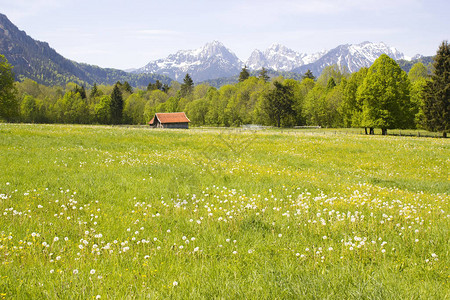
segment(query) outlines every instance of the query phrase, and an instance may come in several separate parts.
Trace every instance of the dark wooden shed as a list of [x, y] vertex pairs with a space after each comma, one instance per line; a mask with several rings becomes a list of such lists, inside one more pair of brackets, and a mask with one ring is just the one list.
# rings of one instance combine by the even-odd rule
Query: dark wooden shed
[[156, 113], [155, 115], [149, 123], [150, 126], [157, 128], [177, 128], [188, 129], [190, 120], [189, 120], [184, 112], [177, 112], [175, 113]]

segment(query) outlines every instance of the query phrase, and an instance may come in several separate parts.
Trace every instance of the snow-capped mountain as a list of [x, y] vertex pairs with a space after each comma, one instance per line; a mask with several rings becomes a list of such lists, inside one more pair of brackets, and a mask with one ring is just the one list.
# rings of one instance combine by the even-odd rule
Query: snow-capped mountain
[[195, 82], [224, 77], [228, 77], [238, 74], [241, 70], [243, 64], [232, 51], [227, 48], [221, 43], [217, 41], [214, 41], [194, 50], [182, 50], [170, 55], [166, 58], [153, 61], [148, 64], [144, 67], [133, 72], [138, 73], [153, 73], [162, 74], [172, 78], [178, 81], [182, 81], [187, 72]]
[[332, 65], [337, 65], [344, 69], [346, 69], [350, 72], [354, 72], [363, 67], [370, 67], [373, 62], [382, 54], [386, 54], [395, 60], [403, 59], [405, 58], [404, 54], [397, 50], [396, 48], [390, 47], [382, 42], [378, 43], [365, 42], [355, 45], [341, 45], [329, 51], [318, 59], [317, 60], [294, 69], [291, 71], [298, 73], [304, 73], [309, 69], [317, 76], [321, 74], [322, 70], [326, 67]]
[[[395, 60], [405, 59], [404, 54], [394, 48], [387, 45], [382, 42], [378, 43], [364, 42], [359, 44], [351, 44], [341, 45], [331, 50], [326, 50], [311, 54], [300, 53], [279, 44], [274, 44], [264, 51], [254, 50], [245, 65], [251, 70], [259, 70], [263, 67], [276, 71], [291, 72], [303, 74], [309, 69], [315, 76], [319, 76], [324, 68], [331, 65], [337, 65], [353, 73], [363, 67], [368, 67], [383, 53], [388, 55]], [[150, 62], [144, 67], [132, 72], [137, 73], [153, 73], [165, 75], [181, 82], [187, 72], [195, 82], [199, 82], [214, 79], [235, 76], [240, 72], [244, 64], [234, 53], [217, 40], [195, 50], [182, 50], [165, 58]]]
[[324, 51], [309, 55], [307, 54], [297, 52], [282, 45], [278, 44], [274, 44], [263, 52], [257, 49], [253, 51], [246, 64], [251, 70], [259, 70], [263, 67], [267, 69], [271, 69], [277, 71], [290, 71], [296, 68], [301, 66], [315, 61], [325, 54], [327, 52]]
[[414, 55], [411, 59], [412, 60], [417, 60], [425, 57], [426, 56], [419, 54]]
[[273, 45], [263, 52], [259, 50], [255, 50], [245, 64], [252, 70], [258, 70], [263, 67], [277, 71], [290, 71], [298, 73], [303, 73], [310, 69], [318, 77], [325, 67], [336, 64], [341, 67], [346, 69], [351, 72], [357, 71], [362, 67], [369, 67], [380, 55], [384, 53], [396, 60], [405, 58], [403, 54], [396, 49], [381, 42], [380, 43], [362, 42], [364, 43], [353, 45], [341, 45], [331, 50], [310, 54], [299, 53], [284, 46], [277, 44]]

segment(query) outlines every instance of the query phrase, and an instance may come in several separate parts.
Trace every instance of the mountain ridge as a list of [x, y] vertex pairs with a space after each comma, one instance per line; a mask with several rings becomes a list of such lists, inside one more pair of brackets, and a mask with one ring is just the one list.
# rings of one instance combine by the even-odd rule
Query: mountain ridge
[[244, 63], [229, 49], [220, 42], [214, 41], [194, 50], [181, 50], [162, 59], [151, 61], [145, 66], [134, 71], [136, 73], [154, 72], [164, 74], [180, 81], [188, 72], [195, 82], [215, 81], [233, 77], [240, 72], [243, 66], [247, 66], [249, 70], [256, 71], [262, 68], [276, 72], [303, 74], [308, 70], [312, 71], [315, 76], [319, 76], [324, 68], [332, 65], [336, 65], [350, 72], [354, 72], [363, 67], [368, 67], [382, 54], [386, 54], [396, 60], [406, 59], [403, 53], [393, 47], [389, 46], [382, 42], [376, 43], [366, 41], [358, 44], [346, 44], [340, 45], [330, 50], [325, 50], [310, 54], [301, 53], [280, 44], [273, 44], [264, 51], [255, 49]]
[[124, 71], [110, 68], [101, 68], [97, 66], [76, 62], [63, 57], [46, 42], [38, 41], [27, 35], [25, 31], [20, 30], [5, 15], [0, 13], [0, 54], [4, 55], [10, 64], [14, 67], [13, 70], [17, 80], [22, 80], [28, 78], [42, 84], [51, 85], [63, 85], [72, 82], [82, 85], [103, 84], [113, 84], [118, 81], [127, 81], [133, 86], [147, 86], [149, 82], [154, 82], [158, 79], [164, 83], [170, 83], [171, 79], [160, 75], [148, 74], [131, 74]]
[[[272, 77], [282, 74], [291, 78], [296, 78], [310, 69], [317, 78], [324, 68], [331, 65], [336, 65], [351, 72], [357, 71], [362, 67], [369, 67], [380, 55], [384, 53], [410, 67], [403, 53], [398, 50], [383, 43], [363, 42], [359, 44], [348, 44], [340, 45], [330, 50], [325, 50], [310, 54], [301, 53], [280, 44], [273, 44], [263, 51], [255, 49], [245, 63], [238, 58], [232, 51], [219, 41], [213, 41], [193, 50], [180, 50], [164, 58], [151, 61], [141, 68], [129, 70], [130, 72], [109, 68], [103, 68], [66, 59], [52, 48], [48, 43], [35, 40], [19, 29], [4, 15], [0, 13], [0, 53], [4, 55], [13, 66], [17, 79], [29, 78], [39, 83], [50, 85], [61, 85], [72, 82], [84, 85], [99, 84], [113, 84], [118, 81], [127, 81], [133, 86], [146, 86], [151, 82], [159, 80], [163, 83], [169, 84], [173, 79], [181, 82], [187, 72], [195, 82], [232, 82], [246, 64], [250, 71], [258, 71], [263, 67], [271, 71]], [[427, 57], [418, 54], [414, 57], [427, 61]]]
[[229, 76], [231, 76], [239, 72], [242, 66], [242, 63], [233, 52], [224, 46], [221, 42], [215, 41], [193, 50], [180, 50], [173, 54], [168, 55], [165, 59], [160, 59], [150, 62], [143, 67], [132, 72], [137, 74], [144, 73], [154, 73], [163, 74], [179, 81], [182, 80], [186, 73], [189, 73], [191, 77], [194, 81], [199, 81]]

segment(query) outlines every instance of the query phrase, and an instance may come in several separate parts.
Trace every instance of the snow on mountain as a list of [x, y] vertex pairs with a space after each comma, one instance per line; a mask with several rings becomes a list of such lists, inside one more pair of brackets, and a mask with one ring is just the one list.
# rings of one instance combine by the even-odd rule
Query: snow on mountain
[[268, 69], [272, 69], [278, 71], [290, 71], [295, 68], [311, 62], [316, 60], [322, 56], [320, 55], [326, 54], [323, 52], [310, 55], [299, 53], [282, 45], [278, 44], [274, 44], [263, 52], [259, 50], [254, 50], [251, 55], [245, 64], [252, 70], [258, 70], [264, 67]]
[[294, 69], [291, 71], [298, 73], [305, 73], [308, 69], [312, 71], [315, 76], [319, 76], [324, 68], [331, 65], [337, 65], [350, 72], [354, 72], [363, 67], [370, 67], [377, 58], [382, 54], [386, 54], [395, 60], [404, 59], [405, 55], [396, 49], [396, 48], [388, 46], [382, 42], [378, 43], [365, 42], [353, 45], [345, 44], [347, 45], [341, 45], [331, 50], [315, 61], [301, 66]]
[[405, 59], [410, 61], [413, 60], [417, 60], [425, 57], [426, 56], [419, 54], [417, 54], [412, 57], [413, 58], [407, 59], [405, 56]]
[[187, 72], [195, 82], [217, 78], [233, 76], [240, 72], [243, 64], [232, 51], [227, 48], [221, 43], [217, 41], [213, 41], [212, 43], [208, 43], [202, 47], [194, 50], [182, 50], [170, 55], [166, 58], [150, 62], [146, 66], [135, 71], [137, 73], [156, 73], [165, 75], [178, 81], [182, 81]]
[[[246, 62], [247, 67], [252, 70], [259, 70], [263, 67], [277, 71], [293, 72], [303, 74], [309, 69], [318, 77], [324, 68], [331, 65], [337, 65], [353, 73], [363, 67], [369, 67], [381, 54], [385, 53], [395, 60], [404, 59], [404, 54], [394, 48], [387, 45], [382, 42], [378, 43], [364, 42], [359, 44], [351, 44], [341, 45], [333, 49], [310, 54], [300, 53], [279, 44], [274, 44], [264, 51], [254, 50]], [[213, 79], [235, 76], [239, 73], [244, 65], [233, 52], [217, 40], [195, 50], [182, 50], [163, 59], [152, 61], [144, 67], [133, 72], [138, 73], [154, 73], [165, 75], [181, 82], [187, 72], [197, 82]]]

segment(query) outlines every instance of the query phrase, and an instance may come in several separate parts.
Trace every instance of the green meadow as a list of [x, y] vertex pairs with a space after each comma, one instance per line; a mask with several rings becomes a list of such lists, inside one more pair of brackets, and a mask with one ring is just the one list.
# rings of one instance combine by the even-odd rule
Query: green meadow
[[369, 136], [346, 132], [219, 129], [160, 130], [156, 129], [98, 126], [0, 124], [0, 295], [0, 299], [319, 299], [448, 299], [450, 294], [449, 275], [450, 143], [448, 139], [395, 136]]

